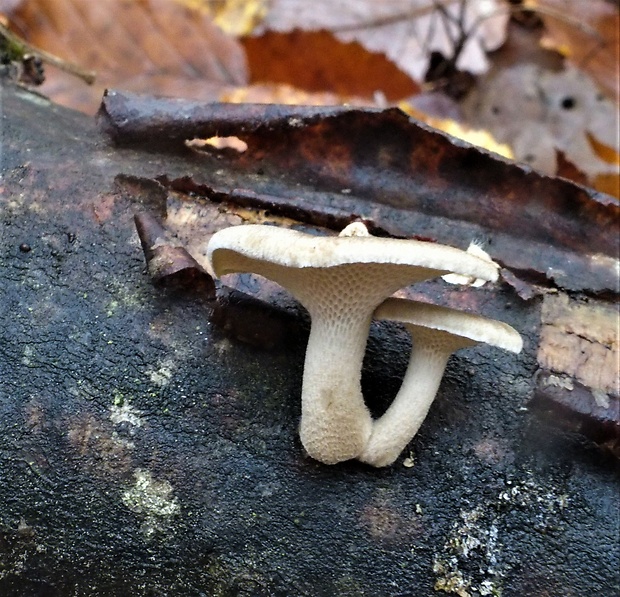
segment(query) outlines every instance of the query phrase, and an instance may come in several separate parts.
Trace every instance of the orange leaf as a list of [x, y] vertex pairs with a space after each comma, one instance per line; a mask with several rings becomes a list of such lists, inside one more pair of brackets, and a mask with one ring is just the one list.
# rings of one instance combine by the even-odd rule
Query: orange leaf
[[597, 156], [604, 161], [610, 164], [620, 165], [620, 153], [614, 148], [604, 143], [598, 139], [592, 134], [588, 132], [586, 134], [588, 142]]
[[253, 81], [261, 82], [286, 83], [308, 91], [328, 91], [345, 96], [353, 95], [371, 97], [378, 89], [389, 99], [398, 99], [416, 93], [419, 88], [412, 80], [382, 54], [371, 53], [357, 42], [343, 43], [326, 31], [312, 32], [295, 30], [289, 33], [268, 32], [259, 37], [248, 37], [243, 40]]
[[[301, 29], [305, 31], [330, 31], [343, 43], [356, 41], [370, 52], [384, 54], [403, 72], [418, 82], [423, 79], [428, 67], [431, 53], [440, 52], [445, 58], [453, 58], [458, 46], [463, 43], [458, 51], [457, 68], [475, 73], [484, 72], [488, 66], [486, 51], [498, 48], [504, 42], [508, 11], [502, 0], [441, 0], [391, 0], [385, 3], [374, 0], [272, 0], [263, 22], [253, 33], [257, 35], [270, 31], [284, 33]], [[300, 43], [294, 51], [303, 51]]]

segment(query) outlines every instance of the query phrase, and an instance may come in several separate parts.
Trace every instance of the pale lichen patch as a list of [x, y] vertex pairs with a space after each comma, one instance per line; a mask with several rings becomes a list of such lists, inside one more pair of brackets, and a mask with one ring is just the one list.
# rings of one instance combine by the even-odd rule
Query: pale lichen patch
[[605, 391], [595, 389], [591, 391], [597, 405], [602, 408], [608, 409], [610, 406], [610, 400], [609, 396]]
[[163, 360], [156, 369], [152, 369], [147, 372], [152, 383], [160, 387], [167, 386], [173, 376], [175, 370], [177, 366], [173, 360], [168, 358]]
[[180, 508], [177, 498], [173, 494], [173, 488], [168, 481], [154, 480], [149, 470], [136, 469], [134, 473], [135, 479], [134, 486], [122, 493], [122, 500], [126, 507], [143, 518], [141, 529], [147, 540], [152, 538], [156, 533], [165, 531], [169, 526], [172, 518], [179, 512]]
[[543, 382], [545, 386], [552, 386], [564, 389], [571, 391], [574, 389], [574, 384], [573, 379], [567, 376], [549, 375]]
[[[501, 580], [503, 575], [498, 568], [498, 563], [501, 547], [498, 543], [498, 528], [493, 522], [487, 526], [484, 516], [483, 508], [479, 506], [472, 510], [460, 512], [461, 521], [454, 523], [450, 534], [444, 546], [444, 554], [434, 556], [433, 571], [437, 576], [434, 590], [453, 593], [462, 597], [472, 597], [476, 595], [501, 595]], [[478, 582], [462, 571], [461, 567], [464, 562], [475, 557], [480, 563], [479, 569], [485, 578]]]
[[227, 338], [223, 338], [223, 339], [215, 343], [216, 349], [218, 353], [220, 356], [227, 352], [231, 349], [233, 345], [231, 341]]
[[33, 362], [32, 358], [34, 354], [34, 350], [32, 346], [28, 345], [26, 345], [23, 350], [23, 356], [21, 361], [23, 365], [28, 366], [32, 366]]
[[527, 511], [533, 522], [532, 529], [538, 532], [546, 533], [556, 528], [558, 520], [569, 503], [569, 496], [560, 492], [555, 487], [539, 485], [530, 478], [507, 482], [505, 487], [492, 499], [469, 510], [462, 510], [458, 520], [453, 523], [440, 553], [433, 554], [433, 571], [436, 575], [435, 590], [455, 594], [460, 597], [501, 596], [503, 581], [510, 566], [504, 560], [504, 546], [501, 541], [504, 519], [512, 510]]
[[132, 406], [127, 401], [123, 401], [120, 405], [115, 403], [110, 407], [110, 420], [115, 425], [125, 422], [134, 427], [142, 427], [142, 420], [140, 417], [140, 412]]

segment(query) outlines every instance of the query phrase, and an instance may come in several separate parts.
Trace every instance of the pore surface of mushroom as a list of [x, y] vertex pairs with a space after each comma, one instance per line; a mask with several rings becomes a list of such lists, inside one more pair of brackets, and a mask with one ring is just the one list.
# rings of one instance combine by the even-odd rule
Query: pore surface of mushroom
[[393, 463], [418, 430], [426, 416], [438, 390], [448, 360], [453, 351], [479, 343], [485, 343], [517, 353], [522, 350], [522, 340], [518, 332], [505, 323], [452, 309], [404, 299], [389, 298], [375, 312], [376, 319], [402, 322], [412, 337], [413, 345], [408, 367], [399, 392], [385, 414], [374, 422], [370, 439], [359, 459], [376, 467], [386, 466]]
[[346, 228], [339, 237], [317, 236], [287, 229], [264, 225], [245, 225], [224, 229], [213, 235], [207, 250], [212, 269], [217, 276], [235, 272], [252, 272], [273, 280], [291, 292], [310, 313], [311, 328], [305, 359], [302, 390], [301, 440], [309, 455], [322, 462], [331, 464], [357, 457], [367, 444], [371, 431], [372, 419], [363, 399], [360, 383], [362, 363], [373, 311], [383, 300], [402, 287], [449, 272], [461, 273], [489, 280], [497, 279], [497, 266], [454, 248], [420, 241], [378, 238], [365, 233], [357, 223], [353, 229]]

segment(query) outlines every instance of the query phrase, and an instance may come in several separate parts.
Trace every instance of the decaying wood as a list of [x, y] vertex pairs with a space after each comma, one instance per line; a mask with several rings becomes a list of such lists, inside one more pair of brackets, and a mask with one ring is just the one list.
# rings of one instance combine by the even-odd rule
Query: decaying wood
[[[16, 87], [1, 89], [3, 123], [0, 294], [0, 595], [111, 595], [431, 595], [438, 589], [452, 594], [555, 595], [610, 595], [617, 588], [620, 565], [616, 518], [619, 490], [617, 462], [575, 433], [555, 429], [533, 411], [531, 399], [542, 386], [571, 395], [593, 379], [559, 361], [544, 325], [581, 338], [584, 331], [567, 329], [566, 320], [592, 322], [613, 303], [613, 289], [603, 273], [613, 255], [606, 227], [617, 205], [584, 189], [530, 173], [416, 128], [414, 155], [428, 170], [406, 175], [389, 161], [393, 147], [400, 165], [406, 162], [398, 147], [404, 117], [391, 112], [373, 127], [372, 116], [344, 113], [313, 121], [313, 126], [275, 130], [271, 154], [267, 129], [253, 137], [261, 153], [236, 156], [108, 145], [90, 120]], [[411, 295], [486, 314], [510, 323], [524, 335], [526, 349], [517, 357], [477, 347], [452, 358], [437, 399], [422, 428], [396, 466], [379, 471], [351, 462], [328, 468], [305, 457], [296, 435], [307, 317], [291, 297], [259, 279], [241, 275], [218, 289], [217, 299], [199, 289], [153, 287], [134, 226], [135, 212], [154, 213], [172, 234], [166, 238], [201, 263], [207, 235], [222, 227], [252, 220], [309, 228], [349, 218], [364, 216], [383, 234], [417, 235], [465, 246], [476, 232], [491, 233], [490, 253], [497, 258], [511, 244], [523, 248], [520, 265], [502, 260], [508, 280], [478, 289], [428, 282], [408, 290]], [[400, 328], [383, 323], [372, 326], [363, 374], [363, 390], [374, 413], [381, 413], [398, 389], [408, 355], [408, 338]], [[356, 168], [353, 179], [317, 161], [322, 131], [329, 150], [324, 151], [327, 165], [338, 156]], [[502, 195], [506, 210], [493, 211], [495, 191], [475, 194], [493, 180], [500, 186], [516, 181], [512, 195]], [[572, 256], [560, 274], [547, 275], [548, 250]], [[527, 198], [528, 217], [542, 220], [535, 231], [524, 232], [525, 220], [509, 220]], [[194, 189], [216, 189], [216, 197], [185, 195], [178, 181], [189, 181]], [[605, 256], [602, 267], [579, 280], [572, 278], [598, 256]], [[286, 164], [301, 165], [304, 150], [311, 168], [285, 176]], [[461, 200], [477, 207], [470, 217], [453, 208]], [[236, 199], [253, 193], [264, 201], [261, 207]], [[388, 169], [375, 184], [374, 159]], [[530, 263], [529, 242], [545, 249]], [[544, 219], [558, 209], [557, 232]], [[351, 148], [341, 147], [343, 131], [350, 131]], [[375, 200], [383, 184], [386, 201]], [[606, 340], [597, 333], [593, 348]], [[562, 381], [545, 385], [552, 374]]]
[[215, 288], [212, 277], [191, 256], [184, 248], [173, 243], [171, 239], [167, 237], [166, 231], [156, 218], [147, 212], [141, 212], [136, 214], [134, 218], [137, 230], [147, 262], [149, 272], [154, 282], [164, 285], [200, 288], [206, 297], [213, 298], [215, 294]]
[[538, 362], [541, 369], [533, 406], [553, 416], [561, 413], [560, 421], [565, 425], [583, 433], [608, 446], [616, 455], [620, 457], [620, 352], [618, 332], [619, 317], [616, 305], [594, 300], [582, 301], [576, 300], [563, 293], [545, 295], [541, 311], [541, 332], [538, 350]]

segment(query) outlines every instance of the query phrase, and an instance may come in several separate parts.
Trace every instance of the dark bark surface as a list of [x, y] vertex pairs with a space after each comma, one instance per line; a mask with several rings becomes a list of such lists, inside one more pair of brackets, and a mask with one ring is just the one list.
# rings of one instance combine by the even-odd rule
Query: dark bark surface
[[[480, 347], [461, 352], [451, 360], [439, 394], [422, 429], [410, 445], [413, 465], [376, 470], [354, 462], [328, 467], [305, 457], [297, 436], [300, 388], [307, 323], [295, 307], [288, 309], [220, 288], [217, 303], [204, 288], [157, 288], [149, 278], [132, 216], [149, 198], [119, 190], [117, 176], [180, 179], [197, 165], [181, 153], [162, 155], [135, 148], [110, 148], [89, 118], [58, 107], [23, 90], [2, 88], [2, 164], [0, 305], [0, 595], [272, 595], [419, 596], [442, 590], [459, 595], [611, 595], [619, 590], [619, 482], [616, 462], [577, 435], [562, 433], [538, 419], [526, 408], [534, 392], [541, 305], [538, 299], [523, 300], [507, 282], [471, 293], [458, 288], [423, 287], [450, 304], [467, 304], [513, 325], [523, 334], [527, 348], [517, 357]], [[397, 391], [407, 358], [407, 338], [392, 325], [373, 325], [362, 383], [370, 406], [379, 413]], [[200, 162], [205, 182], [237, 188], [238, 173], [216, 161]]]

